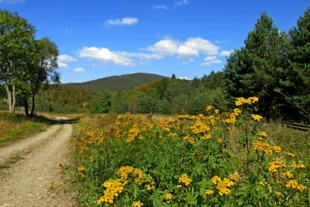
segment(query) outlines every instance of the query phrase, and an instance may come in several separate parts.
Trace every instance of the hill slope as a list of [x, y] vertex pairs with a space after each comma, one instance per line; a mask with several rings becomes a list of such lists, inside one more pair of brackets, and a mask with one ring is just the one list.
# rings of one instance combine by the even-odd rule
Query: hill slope
[[69, 87], [83, 88], [86, 89], [92, 90], [98, 92], [104, 89], [107, 90], [113, 91], [117, 91], [121, 89], [126, 90], [128, 90], [137, 86], [138, 86], [160, 80], [165, 77], [163, 76], [157, 75], [155, 74], [139, 73], [136, 73], [132, 74], [127, 74], [119, 76], [113, 76], [95, 80], [81, 83], [73, 83], [63, 84]]

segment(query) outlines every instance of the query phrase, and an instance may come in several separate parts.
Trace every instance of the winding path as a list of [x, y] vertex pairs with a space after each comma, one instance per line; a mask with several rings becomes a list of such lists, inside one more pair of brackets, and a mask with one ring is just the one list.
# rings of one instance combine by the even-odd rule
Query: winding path
[[66, 195], [60, 191], [64, 186], [59, 169], [58, 162], [64, 163], [68, 162], [66, 158], [68, 152], [67, 146], [71, 136], [72, 130], [72, 125], [67, 121], [65, 117], [59, 117], [59, 122], [51, 127], [46, 131], [4, 148], [0, 148], [0, 163], [10, 158], [10, 156], [18, 154], [22, 158], [15, 164], [14, 164], [6, 171], [4, 176], [0, 178], [0, 207], [67, 207], [78, 206], [72, 202], [71, 195]]

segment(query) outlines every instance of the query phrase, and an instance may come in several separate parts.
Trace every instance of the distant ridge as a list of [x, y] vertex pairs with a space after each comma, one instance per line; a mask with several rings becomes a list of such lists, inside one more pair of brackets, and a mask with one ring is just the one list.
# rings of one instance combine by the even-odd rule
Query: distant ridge
[[98, 92], [102, 91], [103, 89], [111, 91], [117, 91], [121, 89], [125, 90], [129, 90], [138, 86], [161, 80], [162, 78], [166, 78], [165, 76], [157, 75], [158, 74], [138, 73], [135, 73], [131, 74], [126, 74], [118, 76], [112, 76], [86, 82], [78, 83], [74, 83], [62, 84], [69, 87], [71, 87], [87, 89]]

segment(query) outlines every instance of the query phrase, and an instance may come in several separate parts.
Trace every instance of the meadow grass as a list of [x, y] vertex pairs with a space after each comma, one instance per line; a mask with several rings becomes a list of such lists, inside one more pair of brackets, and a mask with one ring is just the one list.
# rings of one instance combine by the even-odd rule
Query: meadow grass
[[44, 130], [54, 122], [50, 119], [43, 116], [36, 116], [32, 118], [27, 117], [21, 114], [10, 114], [6, 112], [1, 112], [0, 115], [0, 146], [4, 146], [12, 143], [19, 140], [40, 132]]

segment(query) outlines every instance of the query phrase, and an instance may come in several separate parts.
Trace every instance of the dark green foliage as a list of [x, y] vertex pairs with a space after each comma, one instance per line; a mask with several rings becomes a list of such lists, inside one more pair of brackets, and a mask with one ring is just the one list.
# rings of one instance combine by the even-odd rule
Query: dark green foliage
[[[308, 117], [308, 121], [310, 121], [310, 59], [310, 6], [299, 19], [296, 27], [294, 27], [289, 31], [289, 35], [291, 42], [289, 50], [289, 58], [291, 62], [291, 70], [289, 76], [289, 82], [287, 86], [286, 94], [297, 104], [305, 110], [300, 110], [298, 111], [306, 117]], [[295, 105], [295, 110], [297, 108]]]
[[[99, 111], [93, 109], [95, 108], [99, 108], [99, 101], [95, 99], [98, 95], [92, 91], [84, 89], [71, 88], [59, 85], [53, 85], [44, 90], [42, 88], [36, 98], [37, 105], [36, 110], [40, 112], [44, 112], [73, 113], [87, 112], [88, 110], [94, 113], [99, 113]], [[93, 103], [98, 105], [95, 107]]]
[[159, 75], [143, 73], [137, 73], [133, 74], [129, 74], [118, 76], [113, 76], [96, 80], [86, 82], [82, 83], [75, 83], [65, 84], [66, 86], [78, 88], [82, 88], [92, 90], [99, 93], [103, 90], [113, 91], [115, 92], [119, 90], [129, 90], [138, 86], [160, 80], [165, 77]]
[[287, 35], [279, 30], [273, 23], [272, 19], [265, 13], [263, 13], [256, 23], [254, 30], [250, 32], [245, 42], [245, 47], [235, 51], [227, 60], [224, 71], [227, 88], [227, 92], [233, 97], [243, 97], [258, 96], [260, 99], [260, 113], [264, 115], [267, 119], [271, 118], [275, 118], [276, 113], [279, 109], [281, 101], [279, 95], [273, 90], [284, 87], [280, 84], [286, 81], [288, 68], [287, 51], [289, 41]]
[[101, 97], [99, 105], [99, 112], [102, 113], [108, 113], [110, 111], [111, 105], [111, 96], [109, 92], [105, 90], [104, 89], [101, 93]]

